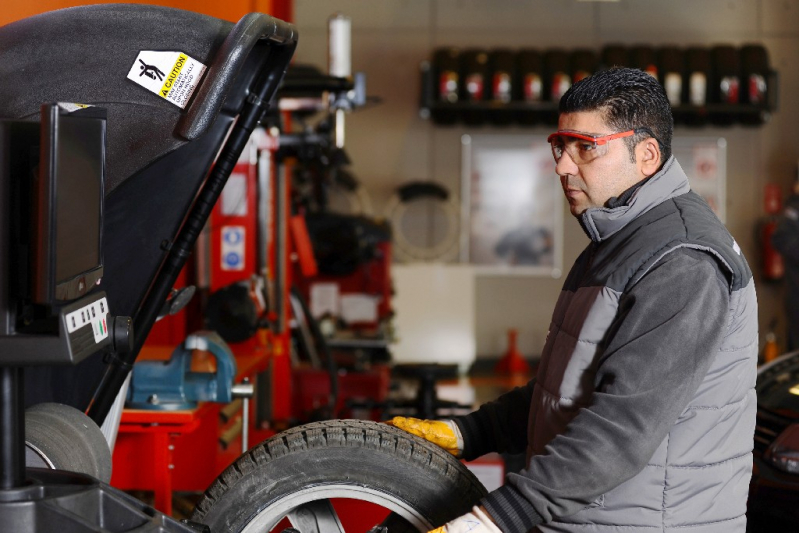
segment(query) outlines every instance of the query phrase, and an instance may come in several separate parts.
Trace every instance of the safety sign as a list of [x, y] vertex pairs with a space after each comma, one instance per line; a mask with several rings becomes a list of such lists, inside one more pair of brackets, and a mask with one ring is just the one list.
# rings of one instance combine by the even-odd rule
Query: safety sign
[[224, 271], [239, 271], [244, 270], [245, 264], [245, 226], [223, 226], [221, 229], [221, 269]]
[[140, 51], [129, 72], [127, 78], [179, 107], [184, 109], [206, 70], [206, 66], [183, 52], [173, 51]]

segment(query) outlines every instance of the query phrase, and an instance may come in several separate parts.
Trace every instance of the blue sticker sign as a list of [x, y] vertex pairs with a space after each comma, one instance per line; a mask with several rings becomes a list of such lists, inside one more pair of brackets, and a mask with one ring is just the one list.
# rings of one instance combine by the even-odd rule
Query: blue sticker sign
[[221, 240], [221, 269], [224, 271], [239, 271], [244, 270], [245, 260], [245, 245], [246, 229], [242, 226], [225, 226], [221, 228], [222, 237]]

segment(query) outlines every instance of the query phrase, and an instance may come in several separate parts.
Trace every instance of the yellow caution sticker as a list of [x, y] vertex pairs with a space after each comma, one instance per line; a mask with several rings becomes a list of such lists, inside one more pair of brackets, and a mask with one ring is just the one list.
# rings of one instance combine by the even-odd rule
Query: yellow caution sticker
[[206, 66], [185, 53], [178, 51], [140, 51], [127, 76], [128, 79], [183, 109], [186, 107], [192, 95], [201, 82]]

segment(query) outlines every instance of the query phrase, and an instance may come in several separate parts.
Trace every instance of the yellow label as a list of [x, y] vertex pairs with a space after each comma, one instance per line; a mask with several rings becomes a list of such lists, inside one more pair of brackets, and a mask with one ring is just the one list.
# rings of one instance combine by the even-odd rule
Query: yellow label
[[166, 99], [188, 58], [184, 53], [180, 53], [172, 69], [169, 73], [160, 91], [161, 96]]

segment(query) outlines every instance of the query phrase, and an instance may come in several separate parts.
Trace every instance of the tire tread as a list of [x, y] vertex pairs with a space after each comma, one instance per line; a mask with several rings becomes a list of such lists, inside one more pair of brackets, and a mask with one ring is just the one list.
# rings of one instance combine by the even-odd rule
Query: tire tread
[[475, 502], [487, 492], [476, 477], [447, 452], [432, 443], [386, 424], [359, 420], [331, 420], [308, 424], [289, 429], [268, 439], [249, 450], [226, 469], [208, 488], [196, 506], [192, 520], [200, 522], [214, 509], [214, 505], [238, 482], [281, 457], [314, 449], [351, 447], [372, 449], [393, 456], [402, 461], [409, 461], [451, 480], [462, 492], [461, 496]]

